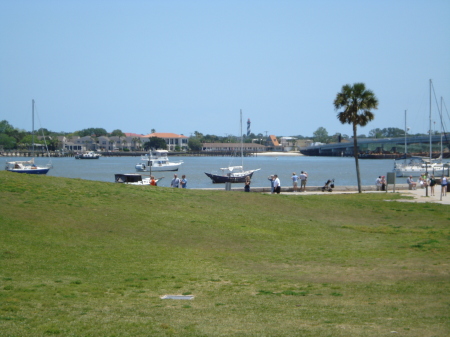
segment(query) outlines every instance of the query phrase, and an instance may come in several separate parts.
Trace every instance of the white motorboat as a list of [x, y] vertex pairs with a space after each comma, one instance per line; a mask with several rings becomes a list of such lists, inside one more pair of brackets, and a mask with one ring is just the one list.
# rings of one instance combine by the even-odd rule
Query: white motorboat
[[[52, 167], [51, 161], [45, 166], [39, 166], [35, 165], [34, 160], [34, 145], [35, 147], [34, 138], [34, 114], [35, 102], [33, 98], [32, 103], [32, 158], [27, 161], [16, 161], [6, 162], [5, 170], [12, 172], [30, 174], [47, 174]], [[48, 155], [48, 148], [47, 153]], [[45, 142], [45, 136], [44, 139]]]
[[87, 152], [75, 155], [75, 159], [99, 159], [101, 155], [93, 151], [89, 151]]
[[174, 162], [170, 162], [168, 158], [168, 150], [153, 150], [147, 155], [141, 157], [141, 163], [136, 164], [135, 168], [137, 172], [152, 172], [159, 171], [157, 172], [166, 171], [178, 171], [179, 167], [183, 164], [183, 161]]

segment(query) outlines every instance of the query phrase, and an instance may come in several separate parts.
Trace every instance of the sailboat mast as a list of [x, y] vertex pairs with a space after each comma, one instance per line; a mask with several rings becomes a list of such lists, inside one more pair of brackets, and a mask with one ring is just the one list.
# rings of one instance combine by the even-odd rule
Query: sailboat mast
[[35, 103], [33, 98], [32, 100], [32, 156], [34, 159], [35, 152], [34, 148], [35, 144], [33, 143], [35, 143], [34, 138], [34, 105]]
[[406, 164], [407, 148], [407, 110], [405, 110], [405, 130], [404, 128], [405, 132], [405, 164]]
[[242, 109], [240, 109], [240, 125], [241, 141], [241, 164], [243, 170], [243, 142], [242, 125]]
[[440, 117], [440, 125], [441, 123], [440, 132], [440, 161], [442, 164], [443, 154], [443, 123], [442, 119], [443, 109], [443, 99], [441, 95]]
[[430, 104], [429, 111], [430, 109], [429, 120], [429, 134], [430, 142], [429, 147], [430, 145], [430, 161], [431, 163], [432, 155], [432, 115], [431, 117], [432, 109], [432, 88], [432, 81], [430, 78]]

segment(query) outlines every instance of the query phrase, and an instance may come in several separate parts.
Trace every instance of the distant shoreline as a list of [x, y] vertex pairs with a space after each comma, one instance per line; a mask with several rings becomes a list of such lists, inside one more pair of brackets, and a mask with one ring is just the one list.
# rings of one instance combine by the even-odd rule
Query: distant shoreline
[[299, 152], [259, 152], [255, 153], [252, 153], [252, 155], [259, 156], [302, 156], [304, 155]]

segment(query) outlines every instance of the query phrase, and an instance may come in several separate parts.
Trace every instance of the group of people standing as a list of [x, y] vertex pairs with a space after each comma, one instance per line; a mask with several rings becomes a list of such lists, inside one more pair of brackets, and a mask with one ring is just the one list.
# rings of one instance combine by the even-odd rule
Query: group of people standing
[[301, 173], [298, 177], [294, 171], [291, 178], [293, 182], [293, 192], [297, 192], [298, 190], [298, 181], [300, 181], [300, 192], [305, 191], [306, 191], [306, 186], [308, 175], [306, 171], [301, 171]]
[[271, 194], [280, 194], [281, 190], [281, 185], [279, 177], [275, 174], [276, 175], [270, 175], [268, 178], [271, 184]]
[[[417, 186], [417, 184], [419, 184], [419, 187], [424, 188], [428, 186], [430, 186], [430, 192], [431, 196], [435, 196], [435, 186], [437, 183], [436, 179], [433, 175], [429, 176], [425, 173], [420, 176], [419, 175], [418, 183], [417, 182], [416, 183], [411, 175], [407, 179], [407, 185], [408, 183], [410, 189], [415, 190]], [[448, 182], [448, 178], [446, 176], [442, 176], [441, 181], [441, 192], [443, 196], [446, 196]]]
[[174, 174], [174, 177], [171, 182], [171, 187], [176, 188], [187, 188], [187, 182], [186, 175], [182, 175], [182, 178], [180, 179], [177, 174]]
[[[300, 180], [300, 191], [304, 191], [306, 190], [306, 186], [308, 175], [306, 171], [301, 171], [301, 174], [298, 176], [294, 171], [291, 178], [293, 183], [293, 192], [297, 192], [298, 190], [298, 185]], [[279, 177], [275, 174], [276, 175], [270, 175], [268, 178], [271, 184], [271, 193], [274, 194], [280, 194], [281, 189], [281, 185]]]
[[385, 191], [386, 189], [386, 180], [385, 176], [379, 176], [376, 180], [376, 190], [379, 191]]

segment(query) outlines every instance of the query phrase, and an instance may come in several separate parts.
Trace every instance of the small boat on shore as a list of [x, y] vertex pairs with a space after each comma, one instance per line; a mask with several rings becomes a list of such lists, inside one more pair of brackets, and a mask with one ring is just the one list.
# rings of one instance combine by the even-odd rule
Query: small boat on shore
[[93, 151], [89, 151], [87, 152], [75, 155], [75, 159], [99, 159], [101, 155]]
[[[151, 179], [150, 181], [150, 177], [148, 178], [142, 178], [142, 175], [134, 173], [129, 173], [131, 174], [115, 174], [115, 182], [117, 183], [121, 183], [135, 185], [150, 185]], [[164, 178], [165, 177], [155, 178], [156, 183]]]
[[150, 151], [148, 155], [142, 156], [141, 159], [143, 162], [136, 164], [135, 168], [137, 172], [153, 172], [158, 171], [156, 172], [169, 171], [178, 171], [179, 167], [183, 164], [183, 161], [175, 162], [170, 162], [168, 158], [168, 150], [155, 150], [154, 151]]

